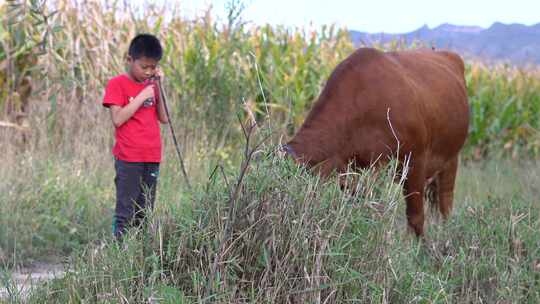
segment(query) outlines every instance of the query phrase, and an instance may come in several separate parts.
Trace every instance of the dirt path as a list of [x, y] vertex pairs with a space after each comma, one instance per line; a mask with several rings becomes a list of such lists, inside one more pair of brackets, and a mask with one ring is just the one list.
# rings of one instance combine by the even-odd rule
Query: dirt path
[[2, 278], [0, 286], [0, 300], [5, 299], [9, 299], [11, 293], [12, 298], [25, 298], [31, 288], [37, 284], [56, 278], [62, 277], [65, 273], [63, 264], [43, 263], [38, 262], [28, 267], [17, 269], [7, 273], [11, 276], [11, 282], [8, 283], [11, 290], [9, 290], [4, 279]]

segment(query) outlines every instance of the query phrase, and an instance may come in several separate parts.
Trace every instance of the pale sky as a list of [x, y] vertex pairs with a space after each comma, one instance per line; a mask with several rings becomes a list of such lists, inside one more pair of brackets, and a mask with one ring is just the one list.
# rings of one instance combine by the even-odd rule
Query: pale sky
[[[269, 0], [244, 0], [245, 9], [242, 15], [243, 20], [252, 22], [256, 24], [279, 24], [294, 27], [301, 27], [308, 28], [312, 26], [318, 27], [323, 24], [334, 24], [347, 27], [348, 29], [369, 32], [403, 33], [412, 31], [426, 24], [432, 28], [444, 23], [451, 23], [457, 25], [474, 25], [486, 28], [497, 21], [505, 23], [520, 23], [528, 25], [540, 23], [540, 0], [390, 0]], [[225, 6], [230, 0], [188, 0], [179, 2], [179, 6], [184, 9], [182, 15], [189, 17], [200, 16], [205, 8], [211, 4], [216, 15], [225, 18]]]

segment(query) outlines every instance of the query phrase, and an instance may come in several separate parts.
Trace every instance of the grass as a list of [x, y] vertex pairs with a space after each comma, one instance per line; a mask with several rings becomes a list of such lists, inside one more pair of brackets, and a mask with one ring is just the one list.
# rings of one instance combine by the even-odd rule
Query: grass
[[89, 168], [77, 160], [59, 159], [52, 157], [42, 162], [30, 157], [21, 157], [17, 166], [18, 172], [2, 172], [3, 181], [1, 189], [4, 194], [0, 206], [0, 221], [3, 227], [0, 231], [0, 244], [3, 252], [1, 257], [4, 264], [13, 265], [30, 262], [36, 258], [41, 259], [49, 257], [58, 258], [70, 253], [72, 248], [99, 238], [107, 224], [108, 219], [103, 217], [110, 215], [110, 202], [114, 196], [111, 180], [105, 178], [103, 174], [94, 168]]
[[[111, 230], [111, 220], [115, 200], [114, 173], [113, 159], [109, 151], [101, 151], [102, 155], [95, 155], [90, 158], [72, 158], [64, 156], [54, 156], [33, 151], [13, 157], [14, 164], [2, 166], [0, 173], [0, 192], [4, 194], [0, 199], [0, 221], [4, 229], [0, 229], [0, 261], [3, 265], [11, 267], [31, 263], [36, 259], [41, 260], [51, 257], [57, 259], [69, 255], [73, 249], [92, 241], [108, 236]], [[169, 156], [162, 166], [162, 179], [159, 183], [161, 200], [173, 202], [178, 199], [178, 185], [185, 183], [180, 177], [180, 169], [173, 153], [171, 142], [167, 149]], [[204, 162], [194, 163], [188, 153], [191, 171], [201, 170], [201, 174], [192, 174], [191, 177], [200, 180], [205, 169]]]
[[[537, 235], [540, 226], [538, 197], [540, 177], [537, 163], [494, 160], [463, 165], [458, 179], [455, 209], [449, 222], [443, 223], [433, 215], [429, 216], [426, 242], [418, 242], [406, 229], [404, 206], [399, 185], [391, 183], [393, 171], [391, 164], [376, 177], [369, 172], [361, 173], [359, 191], [352, 196], [340, 190], [335, 181], [322, 181], [287, 161], [275, 157], [269, 148], [263, 148], [247, 172], [235, 204], [229, 204], [237, 173], [227, 173], [228, 186], [223, 177], [217, 176], [193, 197], [178, 196], [183, 190], [165, 186], [161, 188], [158, 209], [148, 230], [132, 234], [123, 247], [109, 241], [79, 248], [70, 258], [70, 268], [65, 278], [52, 281], [37, 289], [28, 299], [29, 304], [45, 300], [52, 303], [100, 302], [104, 303], [162, 301], [166, 303], [229, 302], [258, 303], [315, 302], [340, 303], [351, 302], [432, 303], [482, 303], [508, 302], [535, 303], [540, 300], [540, 241]], [[165, 176], [162, 181], [166, 186], [173, 176]], [[225, 238], [227, 227], [231, 228], [230, 238]], [[236, 207], [232, 217], [229, 212], [232, 205]], [[164, 197], [174, 198], [165, 202]]]
[[[449, 222], [442, 223], [433, 216], [428, 217], [427, 242], [419, 242], [406, 231], [404, 205], [398, 185], [391, 182], [394, 178], [391, 164], [379, 175], [361, 172], [359, 192], [352, 196], [340, 190], [334, 180], [322, 181], [287, 161], [275, 157], [270, 145], [257, 152], [239, 188], [234, 185], [240, 173], [230, 168], [209, 177], [213, 167], [203, 162], [198, 165], [203, 177], [197, 178], [196, 191], [191, 194], [184, 189], [179, 168], [175, 162], [167, 162], [162, 170], [156, 213], [148, 230], [133, 234], [121, 248], [110, 240], [110, 223], [113, 204], [110, 169], [98, 166], [87, 168], [84, 180], [76, 180], [80, 164], [75, 160], [61, 165], [59, 160], [40, 169], [38, 163], [26, 163], [27, 169], [38, 173], [34, 182], [46, 185], [43, 190], [19, 189], [14, 193], [34, 193], [36, 198], [62, 206], [60, 210], [27, 209], [12, 214], [44, 214], [44, 219], [50, 219], [48, 212], [66, 219], [71, 224], [63, 225], [34, 216], [28, 221], [37, 231], [22, 230], [23, 225], [12, 226], [15, 235], [21, 236], [17, 256], [43, 256], [44, 252], [36, 251], [24, 236], [57, 231], [59, 243], [36, 244], [36, 249], [66, 248], [66, 251], [48, 251], [48, 255], [68, 255], [69, 270], [66, 277], [44, 284], [26, 298], [27, 303], [132, 302], [161, 301], [167, 303], [221, 302], [269, 303], [298, 302], [387, 302], [398, 303], [413, 302], [474, 303], [511, 302], [536, 303], [540, 298], [540, 243], [536, 233], [540, 227], [539, 178], [538, 162], [494, 159], [462, 164], [457, 183], [455, 209]], [[87, 201], [101, 196], [104, 201], [88, 209]], [[67, 226], [94, 232], [69, 234]], [[230, 204], [234, 188], [240, 190], [234, 204]], [[83, 214], [83, 221], [77, 223], [77, 215]]]

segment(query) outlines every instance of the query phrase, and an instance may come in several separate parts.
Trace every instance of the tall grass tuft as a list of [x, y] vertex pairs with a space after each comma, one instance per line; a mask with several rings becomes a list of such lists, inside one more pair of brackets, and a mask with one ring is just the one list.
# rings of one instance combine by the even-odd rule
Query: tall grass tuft
[[[56, 293], [51, 284], [51, 301], [84, 301], [92, 299], [115, 301], [124, 298], [129, 301], [142, 302], [147, 300], [179, 296], [186, 301], [233, 302], [258, 302], [269, 303], [335, 301], [347, 295], [340, 286], [350, 284], [350, 278], [341, 268], [351, 261], [351, 253], [361, 248], [367, 250], [376, 244], [393, 241], [387, 231], [396, 225], [395, 214], [400, 191], [398, 184], [388, 187], [387, 180], [394, 176], [380, 175], [375, 181], [369, 172], [358, 173], [363, 185], [353, 194], [341, 190], [337, 182], [321, 180], [288, 161], [277, 158], [270, 149], [254, 151], [258, 159], [252, 164], [246, 163], [234, 184], [234, 176], [215, 175], [209, 180], [205, 192], [196, 196], [192, 212], [171, 212], [165, 216], [155, 219], [148, 231], [141, 231], [120, 247], [115, 244], [107, 244], [105, 248], [92, 247], [82, 254], [75, 267], [63, 280], [57, 282], [60, 292]], [[386, 172], [392, 174], [392, 166]], [[119, 264], [115, 260], [126, 261]]]

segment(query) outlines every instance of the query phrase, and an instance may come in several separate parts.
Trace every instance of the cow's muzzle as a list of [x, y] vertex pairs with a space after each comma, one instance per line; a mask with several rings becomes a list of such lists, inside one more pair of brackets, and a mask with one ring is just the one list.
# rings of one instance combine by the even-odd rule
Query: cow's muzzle
[[287, 144], [283, 144], [285, 145], [281, 145], [278, 150], [278, 155], [282, 158], [289, 156], [290, 156], [294, 159], [296, 159], [296, 154], [291, 146]]

